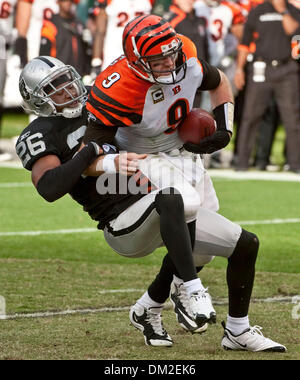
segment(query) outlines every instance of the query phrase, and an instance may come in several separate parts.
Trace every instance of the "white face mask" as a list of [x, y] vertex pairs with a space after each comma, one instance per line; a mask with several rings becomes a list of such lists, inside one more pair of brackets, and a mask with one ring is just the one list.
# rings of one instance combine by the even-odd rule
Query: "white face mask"
[[170, 84], [174, 83], [174, 82], [176, 79], [176, 73], [174, 72], [175, 73], [164, 76], [161, 76], [156, 78], [156, 81], [163, 84]]

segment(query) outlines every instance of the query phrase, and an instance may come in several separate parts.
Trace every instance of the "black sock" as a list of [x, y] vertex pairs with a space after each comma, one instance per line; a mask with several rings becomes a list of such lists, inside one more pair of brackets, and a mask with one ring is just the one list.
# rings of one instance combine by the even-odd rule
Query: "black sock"
[[163, 241], [168, 250], [169, 255], [181, 279], [185, 282], [198, 278], [195, 268], [192, 255], [192, 245], [190, 231], [193, 232], [194, 225], [188, 226], [185, 220], [184, 209], [184, 205], [182, 197], [175, 189], [169, 188], [157, 194], [155, 199], [156, 209], [160, 216], [160, 230]]
[[232, 255], [228, 260], [227, 275], [227, 280], [229, 296], [229, 315], [232, 317], [239, 318], [248, 315], [248, 311], [252, 292], [255, 274], [255, 264], [258, 252], [259, 244], [258, 238], [253, 234], [243, 230], [240, 238]]
[[173, 280], [173, 274], [179, 277], [179, 275], [168, 253], [164, 258], [162, 264], [160, 271], [148, 289], [148, 293], [152, 300], [159, 303], [164, 303], [168, 299], [170, 291], [170, 287]]

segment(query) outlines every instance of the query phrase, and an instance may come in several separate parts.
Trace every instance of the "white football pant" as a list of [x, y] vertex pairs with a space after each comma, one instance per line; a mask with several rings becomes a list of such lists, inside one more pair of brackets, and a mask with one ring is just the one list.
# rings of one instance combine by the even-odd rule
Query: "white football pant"
[[147, 158], [140, 161], [140, 170], [157, 188], [142, 198], [123, 212], [104, 229], [104, 236], [110, 247], [122, 256], [133, 258], [144, 257], [164, 245], [160, 233], [160, 217], [155, 208], [155, 197], [160, 190], [172, 187], [178, 190], [183, 197], [186, 223], [196, 220], [196, 240], [193, 254], [195, 266], [201, 266], [207, 264], [216, 256], [230, 257], [234, 250], [242, 231], [241, 227], [217, 213], [219, 206], [218, 200], [211, 180], [204, 168], [200, 157], [185, 151], [180, 152], [176, 150], [169, 153], [149, 154]]

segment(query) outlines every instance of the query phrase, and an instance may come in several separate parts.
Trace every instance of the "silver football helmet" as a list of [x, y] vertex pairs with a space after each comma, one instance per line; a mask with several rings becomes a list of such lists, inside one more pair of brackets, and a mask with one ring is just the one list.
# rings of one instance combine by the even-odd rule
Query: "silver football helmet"
[[[75, 118], [81, 115], [83, 106], [85, 102], [87, 92], [81, 80], [80, 76], [72, 66], [66, 65], [58, 59], [48, 56], [41, 56], [35, 58], [26, 64], [20, 75], [19, 82], [19, 90], [25, 103], [23, 107], [26, 111], [32, 112], [39, 116], [45, 117], [58, 115], [68, 118]], [[62, 91], [66, 91], [64, 101], [61, 103], [56, 102], [57, 94]]]

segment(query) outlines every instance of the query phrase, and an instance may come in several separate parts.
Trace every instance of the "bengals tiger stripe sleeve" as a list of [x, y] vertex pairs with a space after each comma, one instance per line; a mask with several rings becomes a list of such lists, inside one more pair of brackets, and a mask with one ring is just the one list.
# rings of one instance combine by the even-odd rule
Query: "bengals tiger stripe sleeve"
[[147, 91], [151, 84], [136, 77], [128, 67], [126, 57], [122, 59], [101, 73], [100, 73], [95, 82], [90, 93], [86, 106], [87, 110], [90, 115], [90, 122], [84, 140], [85, 144], [89, 141], [94, 141], [99, 144], [107, 142], [112, 142], [113, 137], [119, 127], [129, 127], [135, 124], [139, 124], [142, 120], [145, 98]]

